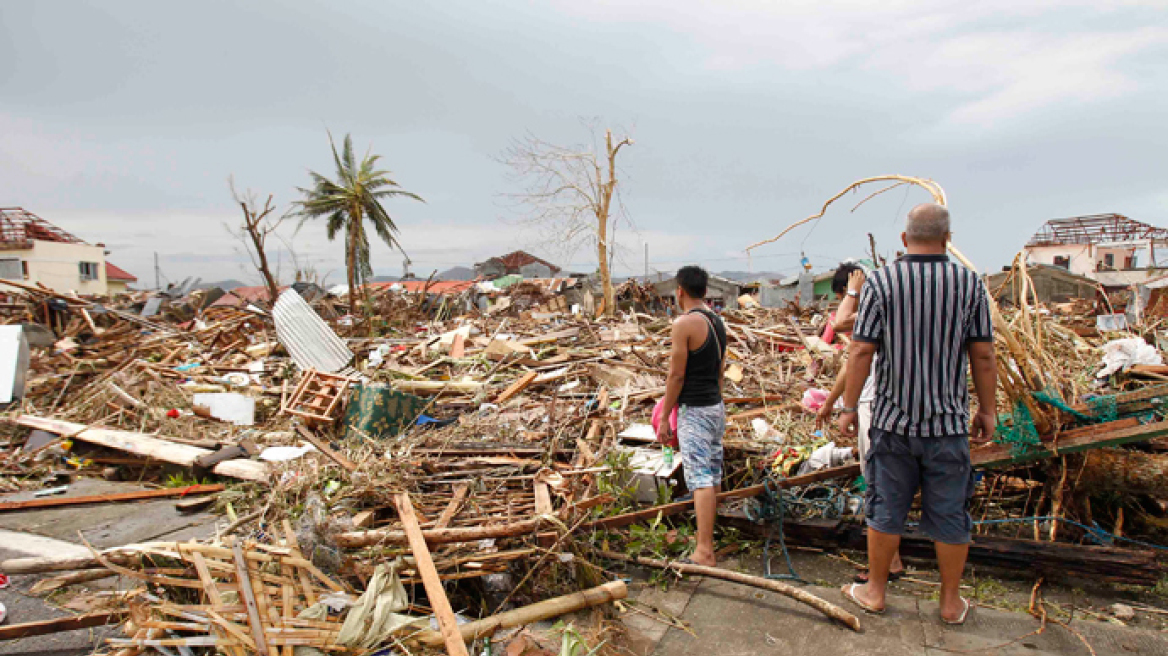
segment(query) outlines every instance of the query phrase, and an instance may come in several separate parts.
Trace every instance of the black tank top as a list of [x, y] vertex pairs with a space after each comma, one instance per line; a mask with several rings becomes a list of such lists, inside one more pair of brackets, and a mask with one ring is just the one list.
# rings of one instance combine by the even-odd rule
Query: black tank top
[[678, 398], [678, 405], [697, 406], [707, 406], [716, 405], [722, 402], [720, 383], [721, 369], [727, 343], [726, 330], [721, 318], [709, 310], [695, 309], [688, 313], [699, 313], [707, 318], [707, 338], [699, 349], [689, 351], [686, 366], [684, 383]]

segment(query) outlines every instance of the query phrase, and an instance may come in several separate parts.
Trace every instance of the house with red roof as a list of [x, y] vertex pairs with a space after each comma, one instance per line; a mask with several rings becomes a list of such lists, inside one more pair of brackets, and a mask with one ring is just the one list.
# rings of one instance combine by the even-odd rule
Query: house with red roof
[[107, 261], [105, 264], [105, 269], [108, 293], [111, 297], [128, 292], [128, 285], [136, 283], [138, 279], [130, 273]]
[[[111, 281], [115, 290], [124, 291], [127, 283], [136, 280], [132, 275], [105, 262], [107, 252], [103, 243], [90, 244], [29, 211], [19, 207], [0, 207], [0, 279], [34, 285], [42, 285], [60, 293], [75, 292], [79, 294], [105, 296], [111, 294]], [[119, 278], [112, 282], [109, 277], [110, 266]]]

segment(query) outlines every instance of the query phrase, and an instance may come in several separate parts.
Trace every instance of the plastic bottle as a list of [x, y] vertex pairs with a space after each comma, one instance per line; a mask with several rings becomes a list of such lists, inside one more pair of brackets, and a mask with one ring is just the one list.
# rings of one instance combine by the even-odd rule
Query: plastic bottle
[[674, 451], [671, 446], [665, 445], [663, 448], [663, 458], [665, 467], [672, 470], [674, 458]]

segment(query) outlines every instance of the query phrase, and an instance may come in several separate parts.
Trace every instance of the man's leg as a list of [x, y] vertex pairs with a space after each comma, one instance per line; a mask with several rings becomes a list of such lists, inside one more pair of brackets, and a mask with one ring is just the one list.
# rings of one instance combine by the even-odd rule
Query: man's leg
[[690, 558], [697, 564], [708, 566], [716, 565], [713, 542], [714, 525], [716, 520], [717, 494], [721, 480], [722, 451], [721, 432], [724, 428], [723, 406], [697, 407], [684, 406], [679, 413], [678, 436], [686, 482], [693, 493], [697, 527], [696, 543], [694, 551]]
[[907, 437], [873, 429], [870, 431], [871, 443], [866, 469], [868, 487], [866, 517], [868, 532], [869, 580], [865, 585], [845, 586], [845, 592], [852, 594], [865, 606], [876, 609], [884, 609], [889, 568], [897, 552], [907, 516], [920, 481], [918, 466]]
[[868, 582], [862, 586], [857, 586], [854, 593], [857, 598], [874, 608], [883, 609], [885, 605], [886, 592], [890, 569], [893, 559], [897, 554], [901, 539], [901, 535], [884, 533], [869, 527], [867, 536], [869, 567], [869, 575]]
[[[872, 402], [860, 402], [858, 406], [858, 424], [857, 447], [861, 472], [867, 480], [866, 463], [868, 453], [871, 449], [870, 434], [872, 419]], [[893, 552], [893, 557], [888, 568], [888, 573], [904, 573], [905, 567], [900, 557], [898, 549]], [[871, 532], [869, 538], [869, 550], [871, 551]], [[871, 575], [872, 567], [870, 563], [869, 568], [869, 578]]]
[[951, 621], [960, 619], [965, 610], [959, 591], [971, 537], [972, 521], [968, 513], [968, 504], [974, 490], [968, 440], [964, 435], [922, 440], [924, 455], [922, 462], [922, 508], [921, 529], [934, 540], [942, 583], [940, 602], [941, 616]]
[[694, 491], [694, 501], [697, 525], [696, 547], [691, 558], [696, 564], [708, 566], [716, 566], [713, 538], [714, 526], [716, 518], [717, 498], [717, 486], [699, 488]]
[[964, 603], [961, 601], [959, 589], [968, 553], [969, 544], [948, 544], [937, 541], [935, 544], [941, 579], [940, 608], [942, 617], [953, 622], [960, 618], [965, 609]]

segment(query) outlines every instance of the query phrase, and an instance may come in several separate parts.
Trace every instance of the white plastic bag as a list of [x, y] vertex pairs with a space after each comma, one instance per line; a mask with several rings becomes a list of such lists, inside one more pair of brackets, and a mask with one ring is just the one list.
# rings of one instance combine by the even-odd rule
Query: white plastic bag
[[1158, 350], [1145, 342], [1142, 338], [1135, 337], [1111, 341], [1103, 346], [1103, 360], [1104, 368], [1097, 374], [1097, 378], [1105, 378], [1119, 371], [1125, 371], [1134, 365], [1163, 365], [1163, 360]]

